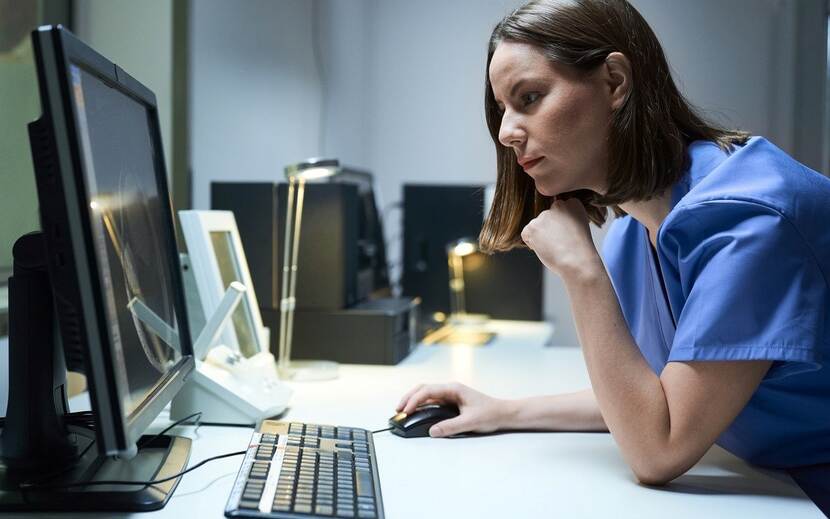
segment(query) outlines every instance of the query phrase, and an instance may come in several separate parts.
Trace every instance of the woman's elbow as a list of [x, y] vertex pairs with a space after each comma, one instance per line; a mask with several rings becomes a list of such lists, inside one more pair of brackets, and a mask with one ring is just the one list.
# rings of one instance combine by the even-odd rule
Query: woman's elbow
[[675, 474], [675, 473], [663, 470], [643, 469], [633, 469], [634, 474], [638, 482], [643, 485], [650, 486], [664, 486], [681, 474]]
[[662, 456], [658, 455], [653, 457], [648, 461], [632, 464], [631, 468], [638, 482], [643, 485], [652, 486], [663, 486], [685, 473], [694, 463], [690, 463], [684, 460], [672, 460], [667, 456]]

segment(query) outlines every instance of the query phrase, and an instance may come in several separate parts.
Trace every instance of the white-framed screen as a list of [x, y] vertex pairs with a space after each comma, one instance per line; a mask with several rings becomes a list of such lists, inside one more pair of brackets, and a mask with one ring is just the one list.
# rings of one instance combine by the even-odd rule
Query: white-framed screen
[[[206, 320], [212, 315], [231, 282], [237, 281], [243, 284], [247, 289], [242, 300], [231, 315], [231, 322], [225, 326], [220, 336], [220, 342], [248, 358], [268, 348], [268, 334], [263, 326], [249, 270], [233, 213], [228, 211], [203, 211], [190, 210], [178, 212], [203, 310]], [[197, 352], [196, 357], [202, 360], [207, 352]]]

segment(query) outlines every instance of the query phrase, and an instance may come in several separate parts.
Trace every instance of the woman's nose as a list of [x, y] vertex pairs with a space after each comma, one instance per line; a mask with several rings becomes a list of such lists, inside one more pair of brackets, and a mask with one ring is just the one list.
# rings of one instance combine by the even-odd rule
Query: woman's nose
[[501, 124], [498, 137], [500, 142], [505, 146], [510, 147], [514, 147], [523, 144], [526, 139], [526, 133], [517, 122], [515, 119], [506, 114], [502, 118]]

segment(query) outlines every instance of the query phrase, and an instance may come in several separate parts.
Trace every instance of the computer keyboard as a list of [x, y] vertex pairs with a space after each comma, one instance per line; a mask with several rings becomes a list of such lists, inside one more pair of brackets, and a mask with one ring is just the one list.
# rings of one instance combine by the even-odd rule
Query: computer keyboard
[[241, 465], [225, 510], [225, 517], [295, 518], [324, 517], [380, 519], [384, 517], [372, 432], [358, 428], [270, 421], [263, 421], [258, 430], [253, 433], [249, 448]]

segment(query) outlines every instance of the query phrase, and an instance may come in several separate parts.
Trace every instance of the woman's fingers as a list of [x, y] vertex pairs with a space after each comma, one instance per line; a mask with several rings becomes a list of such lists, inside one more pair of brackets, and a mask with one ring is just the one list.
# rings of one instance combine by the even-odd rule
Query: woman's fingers
[[402, 409], [403, 412], [408, 414], [413, 412], [417, 406], [431, 399], [459, 404], [460, 399], [458, 390], [459, 386], [456, 384], [436, 384], [421, 387], [412, 394]]
[[419, 390], [424, 387], [424, 384], [419, 384], [405, 394], [400, 401], [397, 407], [396, 406], [396, 411], [400, 412], [405, 406], [410, 397]]

